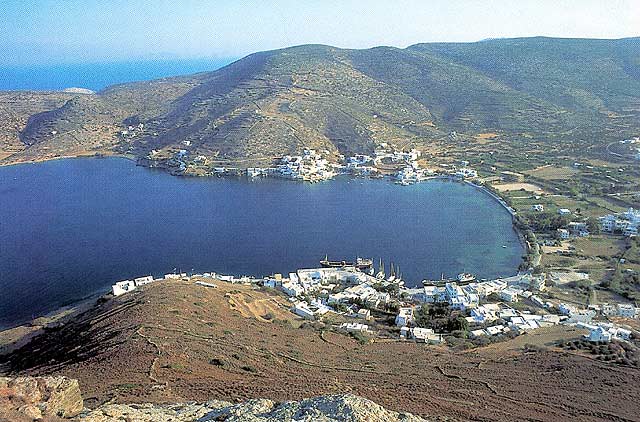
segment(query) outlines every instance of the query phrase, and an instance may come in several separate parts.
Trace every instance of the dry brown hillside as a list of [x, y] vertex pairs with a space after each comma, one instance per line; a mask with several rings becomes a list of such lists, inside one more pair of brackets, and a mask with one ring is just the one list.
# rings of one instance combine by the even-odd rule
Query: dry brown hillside
[[525, 342], [544, 343], [545, 337], [541, 329], [540, 337], [518, 338], [512, 342], [464, 352], [406, 342], [376, 342], [363, 345], [347, 336], [306, 326], [287, 311], [288, 304], [285, 298], [245, 286], [217, 282], [218, 288], [208, 288], [181, 281], [155, 283], [123, 296], [106, 301], [59, 329], [51, 329], [18, 352], [1, 359], [6, 374], [59, 374], [78, 379], [87, 404], [94, 405], [110, 400], [117, 402], [159, 402], [218, 399], [233, 401], [257, 397], [284, 400], [338, 393], [353, 393], [373, 400], [386, 407], [432, 417], [436, 416], [467, 420], [527, 420], [550, 421], [637, 420], [640, 399], [639, 370], [621, 367], [560, 351], [551, 347], [525, 352], [522, 346]]
[[[481, 133], [493, 133], [525, 149], [530, 142], [543, 142], [546, 150], [555, 148], [580, 156], [590, 150], [638, 133], [640, 110], [640, 43], [637, 38], [613, 40], [534, 38], [491, 40], [474, 43], [441, 43], [419, 44], [406, 48], [379, 47], [363, 50], [350, 50], [321, 45], [306, 45], [253, 54], [215, 71], [180, 77], [117, 85], [93, 95], [75, 95], [71, 101], [35, 110], [19, 134], [24, 150], [0, 149], [7, 157], [3, 163], [90, 152], [129, 154], [142, 160], [142, 164], [164, 166], [179, 149], [187, 149], [191, 157], [206, 156], [209, 166], [222, 165], [250, 167], [258, 163], [270, 164], [275, 156], [300, 152], [306, 147], [326, 151], [326, 155], [370, 153], [378, 142], [428, 149], [434, 145], [456, 145]], [[0, 96], [0, 107], [20, 108], [23, 100], [9, 104]], [[144, 127], [134, 133], [121, 132], [142, 123]]]

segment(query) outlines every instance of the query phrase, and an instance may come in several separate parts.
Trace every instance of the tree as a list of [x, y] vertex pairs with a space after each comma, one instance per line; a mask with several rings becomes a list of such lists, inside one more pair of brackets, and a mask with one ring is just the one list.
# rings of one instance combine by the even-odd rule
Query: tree
[[414, 313], [414, 318], [415, 322], [418, 327], [427, 327], [431, 318], [429, 312], [429, 306], [426, 304], [422, 304]]
[[595, 218], [591, 217], [590, 217], [586, 220], [587, 230], [592, 234], [599, 234], [600, 232], [600, 226]]
[[448, 328], [447, 326], [449, 332], [458, 331], [467, 331], [468, 329], [468, 321], [462, 316], [457, 316], [459, 317], [449, 319]]

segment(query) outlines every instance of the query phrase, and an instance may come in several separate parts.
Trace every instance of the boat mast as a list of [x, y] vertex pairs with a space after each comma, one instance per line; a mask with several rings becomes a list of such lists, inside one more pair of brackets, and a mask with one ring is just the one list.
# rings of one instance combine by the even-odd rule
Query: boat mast
[[380, 258], [379, 266], [379, 270], [377, 274], [377, 277], [380, 278], [384, 278], [385, 274], [384, 269], [384, 264], [382, 260], [382, 258]]

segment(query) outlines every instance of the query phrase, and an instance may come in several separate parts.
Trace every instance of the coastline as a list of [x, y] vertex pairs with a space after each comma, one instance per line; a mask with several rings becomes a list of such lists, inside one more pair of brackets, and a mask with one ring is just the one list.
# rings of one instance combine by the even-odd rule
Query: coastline
[[13, 351], [21, 347], [27, 343], [32, 339], [43, 333], [45, 329], [56, 326], [63, 325], [78, 315], [94, 307], [100, 299], [104, 297], [106, 293], [103, 291], [81, 299], [70, 304], [60, 307], [33, 319], [21, 321], [6, 327], [0, 328], [0, 357]]
[[[540, 252], [535, 250], [531, 245], [522, 231], [518, 226], [518, 217], [516, 211], [508, 205], [504, 199], [489, 189], [485, 186], [473, 183], [473, 182], [465, 180], [464, 182], [486, 193], [492, 197], [508, 211], [512, 218], [513, 228], [520, 240], [521, 244], [525, 250], [527, 257], [531, 256], [533, 261], [537, 261], [532, 264], [533, 268], [537, 267], [539, 264], [541, 256]], [[535, 242], [535, 234], [533, 240]]]
[[137, 162], [137, 158], [133, 155], [113, 153], [108, 151], [104, 152], [99, 152], [83, 154], [73, 154], [61, 156], [48, 157], [44, 157], [20, 161], [12, 161], [6, 162], [4, 161], [12, 156], [6, 157], [0, 161], [0, 167], [6, 167], [24, 164], [34, 164], [69, 159], [80, 159], [93, 158], [97, 159], [106, 158], [121, 158], [126, 159], [135, 163]]
[[[470, 185], [477, 189], [485, 192], [500, 203], [503, 207], [509, 211], [513, 222], [514, 214], [503, 200], [485, 187], [450, 175], [438, 175], [427, 178], [424, 182], [442, 180], [458, 183], [465, 183]], [[53, 310], [45, 314], [43, 318], [50, 318], [65, 311], [68, 307], [76, 307], [88, 299], [81, 298], [76, 302], [72, 302], [72, 306], [67, 306]], [[58, 157], [31, 162], [33, 163], [44, 162], [48, 161], [68, 159], [99, 158], [94, 155], [73, 155], [75, 156]], [[528, 251], [527, 245], [521, 232], [514, 225], [514, 229], [520, 240], [520, 244], [524, 249]], [[114, 154], [104, 158], [123, 158], [135, 163], [135, 159], [130, 156], [126, 156]], [[93, 299], [106, 293], [106, 288], [102, 288], [91, 294]], [[29, 318], [16, 323], [17, 325], [11, 324], [7, 329], [15, 328], [29, 322]], [[351, 175], [345, 175], [346, 179], [357, 180], [362, 178]], [[518, 274], [518, 267], [514, 267], [514, 274]], [[388, 177], [384, 182], [393, 183]], [[13, 164], [29, 164], [25, 162]], [[289, 181], [287, 178], [282, 181]]]

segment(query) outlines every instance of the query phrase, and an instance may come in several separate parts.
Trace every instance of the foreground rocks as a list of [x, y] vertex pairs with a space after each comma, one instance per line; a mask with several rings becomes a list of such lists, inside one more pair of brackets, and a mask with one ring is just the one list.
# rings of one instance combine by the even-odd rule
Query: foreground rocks
[[325, 396], [309, 399], [280, 403], [265, 399], [256, 399], [237, 404], [217, 400], [201, 403], [166, 404], [162, 405], [148, 404], [105, 404], [93, 410], [83, 409], [83, 401], [77, 381], [64, 377], [20, 377], [18, 378], [0, 378], [0, 422], [66, 421], [87, 422], [198, 422], [216, 421], [237, 422], [313, 421], [324, 422], [393, 422], [397, 421], [416, 422], [425, 420], [416, 416], [390, 411], [369, 400], [351, 394]]
[[57, 420], [61, 418], [76, 417], [83, 409], [83, 402], [77, 380], [73, 380], [65, 377], [24, 377], [12, 378], [0, 377], [0, 421], [6, 421]]
[[279, 421], [316, 422], [391, 422], [400, 421], [413, 422], [424, 421], [424, 419], [408, 414], [403, 414], [387, 410], [371, 401], [354, 395], [331, 395], [294, 402], [277, 403], [264, 399], [257, 399], [234, 405], [228, 402], [214, 401], [201, 404], [161, 405], [106, 405], [81, 415], [74, 420], [81, 422], [99, 422], [122, 421], [150, 422], [163, 421], [181, 422], [194, 421], [200, 422], [213, 421], [238, 422], [274, 422]]

